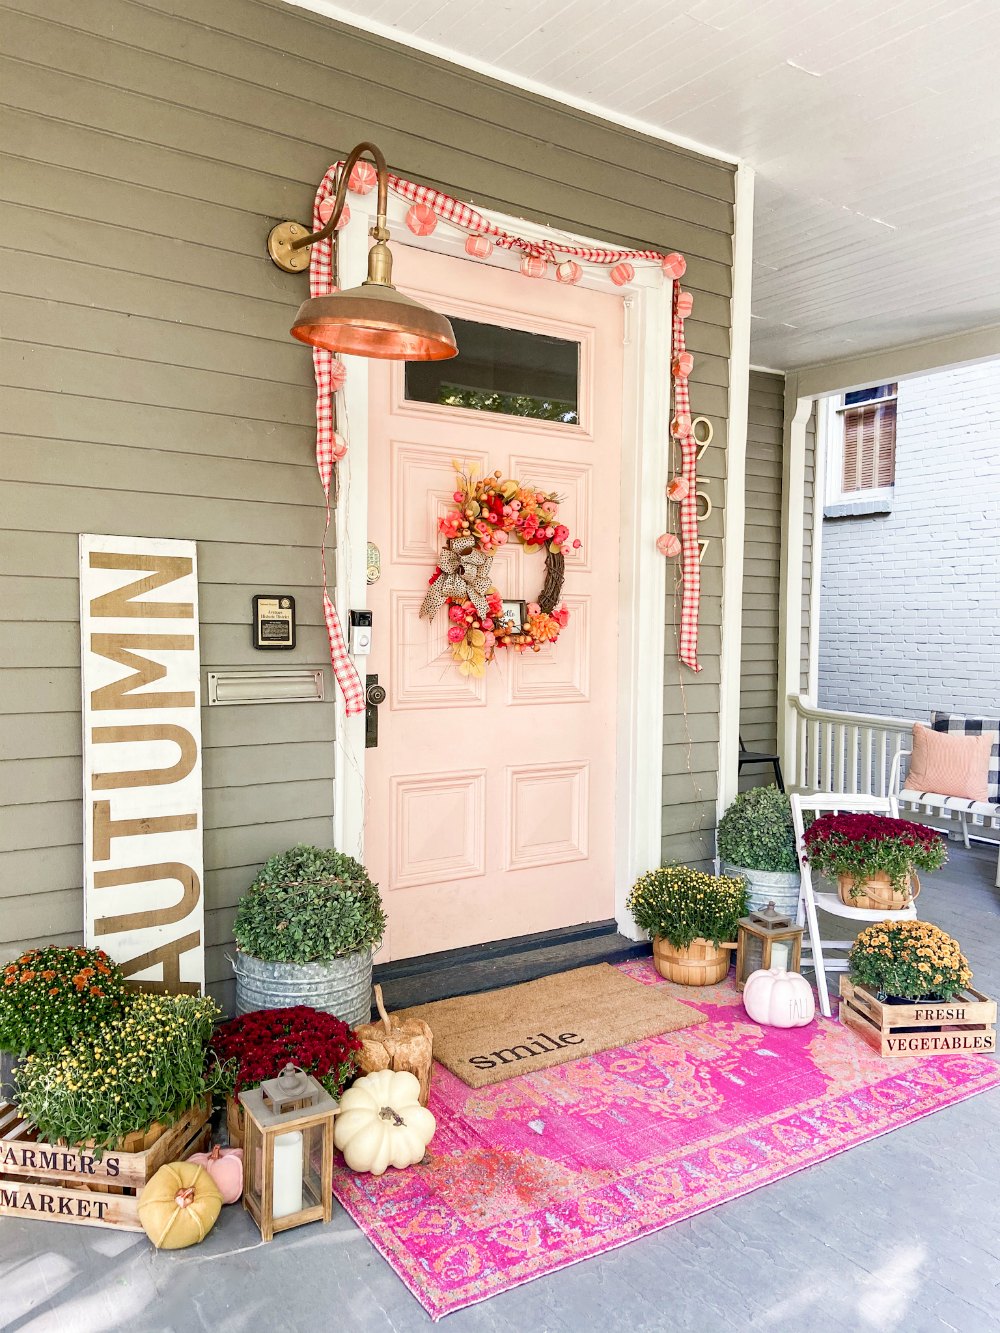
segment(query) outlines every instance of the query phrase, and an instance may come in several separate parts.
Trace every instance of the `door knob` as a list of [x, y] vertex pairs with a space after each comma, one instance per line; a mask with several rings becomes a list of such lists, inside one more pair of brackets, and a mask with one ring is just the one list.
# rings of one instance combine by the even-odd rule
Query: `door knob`
[[386, 689], [378, 683], [378, 674], [367, 674], [366, 679], [365, 701], [366, 705], [365, 718], [365, 748], [377, 748], [378, 742], [378, 706], [385, 701], [387, 694]]

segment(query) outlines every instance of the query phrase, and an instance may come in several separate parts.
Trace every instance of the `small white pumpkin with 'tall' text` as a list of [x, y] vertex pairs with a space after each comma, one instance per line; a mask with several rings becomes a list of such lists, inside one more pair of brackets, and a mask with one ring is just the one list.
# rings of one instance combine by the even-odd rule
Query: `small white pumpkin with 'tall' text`
[[743, 1003], [748, 1015], [758, 1023], [781, 1028], [805, 1026], [815, 1018], [815, 1001], [813, 991], [806, 979], [796, 972], [787, 972], [783, 967], [756, 970], [747, 978], [742, 995]]

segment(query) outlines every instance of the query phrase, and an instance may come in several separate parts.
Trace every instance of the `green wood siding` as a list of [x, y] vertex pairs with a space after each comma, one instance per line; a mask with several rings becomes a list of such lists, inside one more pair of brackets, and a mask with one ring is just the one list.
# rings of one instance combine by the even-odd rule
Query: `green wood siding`
[[[74, 0], [12, 0], [4, 6], [0, 202], [0, 313], [9, 340], [3, 367], [3, 625], [5, 798], [20, 811], [4, 825], [0, 953], [43, 937], [75, 941], [80, 935], [79, 646], [76, 600], [76, 533], [85, 531], [194, 538], [200, 550], [203, 667], [252, 663], [247, 624], [251, 593], [276, 586], [295, 592], [301, 623], [298, 662], [325, 661], [317, 578], [322, 515], [313, 464], [311, 359], [286, 333], [304, 283], [281, 273], [264, 257], [264, 237], [275, 219], [308, 216], [315, 185], [331, 161], [361, 138], [374, 138], [398, 171], [482, 204], [612, 241], [684, 251], [696, 309], [686, 331], [697, 360], [691, 399], [717, 426], [706, 470], [717, 479], [705, 565], [704, 674], [683, 673], [693, 750], [687, 752], [673, 630], [668, 635], [663, 855], [699, 860], [710, 855], [714, 826], [729, 318], [733, 169], [271, 0]], [[225, 982], [233, 905], [263, 856], [298, 840], [331, 840], [333, 707], [329, 704], [215, 708], [204, 715], [208, 975], [215, 988]]]
[[[774, 754], [777, 741], [777, 694], [780, 544], [782, 489], [783, 418], [784, 377], [754, 370], [750, 376], [747, 453], [740, 720], [740, 731], [747, 748]], [[746, 769], [741, 777], [741, 788], [773, 781], [771, 768]]]

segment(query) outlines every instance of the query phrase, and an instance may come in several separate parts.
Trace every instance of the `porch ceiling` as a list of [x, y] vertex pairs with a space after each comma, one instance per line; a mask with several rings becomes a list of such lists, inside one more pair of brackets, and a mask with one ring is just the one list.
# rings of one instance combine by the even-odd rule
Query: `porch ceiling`
[[641, 123], [650, 131], [680, 136], [749, 162], [757, 171], [752, 357], [759, 364], [788, 369], [1000, 322], [1000, 267], [995, 260], [1000, 218], [1000, 101], [995, 92], [996, 51], [1000, 48], [1000, 10], [992, 0], [891, 0], [878, 7], [865, 0], [581, 0], [535, 0], [530, 6], [483, 0], [345, 0], [292, 0], [309, 8], [524, 85], [555, 98], [566, 96], [600, 114]]

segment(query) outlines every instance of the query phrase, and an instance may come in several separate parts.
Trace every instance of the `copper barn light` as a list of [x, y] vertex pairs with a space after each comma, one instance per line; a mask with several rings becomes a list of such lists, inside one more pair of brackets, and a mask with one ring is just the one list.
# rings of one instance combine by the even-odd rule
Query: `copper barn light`
[[309, 234], [301, 223], [287, 221], [272, 228], [266, 245], [272, 261], [286, 272], [304, 272], [309, 266], [308, 247], [332, 235], [342, 214], [350, 174], [357, 161], [367, 152], [375, 160], [378, 180], [377, 219], [370, 233], [375, 242], [368, 254], [368, 277], [360, 287], [304, 300], [292, 324], [291, 334], [300, 341], [335, 352], [384, 359], [428, 361], [449, 359], [457, 355], [457, 344], [449, 319], [400, 293], [392, 284], [392, 258], [387, 243], [387, 165], [382, 151], [375, 145], [364, 141], [351, 151], [342, 170], [332, 212], [323, 229]]

